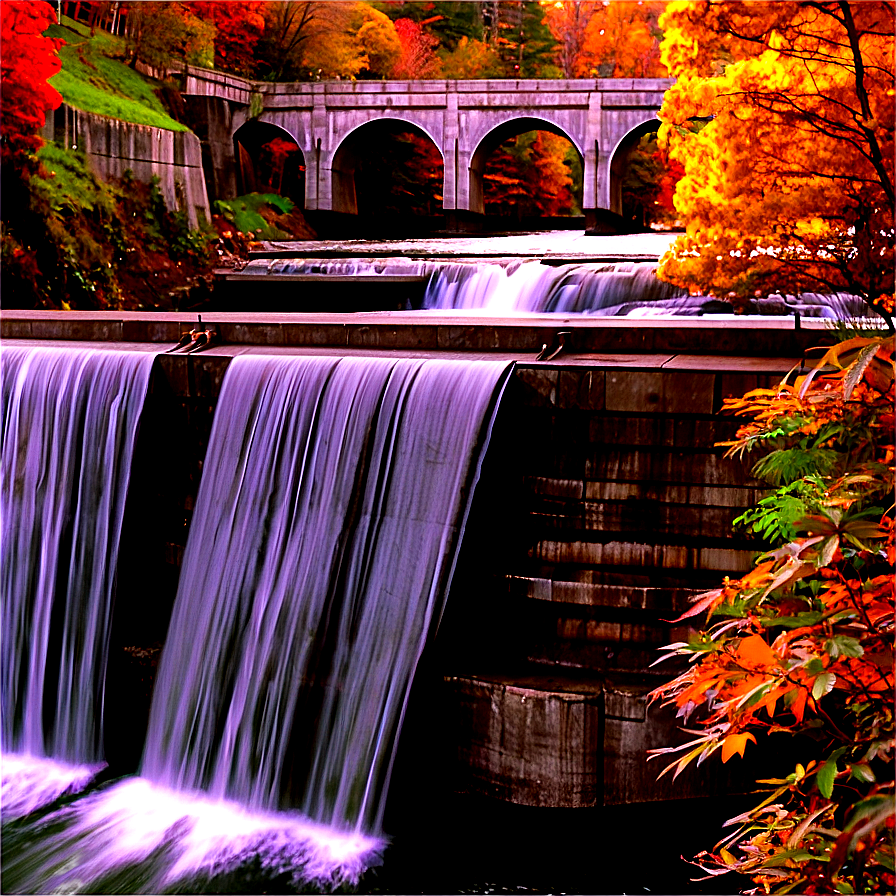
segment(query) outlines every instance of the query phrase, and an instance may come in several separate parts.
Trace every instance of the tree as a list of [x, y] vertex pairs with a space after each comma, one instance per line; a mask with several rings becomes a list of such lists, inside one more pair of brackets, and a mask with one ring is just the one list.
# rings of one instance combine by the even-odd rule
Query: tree
[[441, 59], [443, 77], [450, 79], [481, 79], [499, 77], [503, 74], [501, 60], [485, 42], [478, 40], [462, 37], [455, 48], [449, 51], [443, 50], [438, 53]]
[[435, 215], [441, 212], [443, 178], [443, 164], [441, 155], [431, 140], [421, 134], [408, 131], [393, 133], [363, 154], [355, 173], [358, 207], [360, 214]]
[[557, 44], [557, 61], [565, 78], [576, 78], [579, 66], [579, 62], [585, 42], [586, 29], [597, 7], [602, 5], [596, 0], [558, 0], [546, 6], [545, 19]]
[[302, 54], [304, 44], [309, 38], [319, 9], [323, 4], [306, 0], [287, 0], [287, 2], [265, 3], [263, 7], [264, 31], [256, 47], [256, 72], [261, 76], [272, 81], [287, 80], [302, 80], [308, 69], [303, 67]]
[[[894, 267], [894, 6], [887, 2], [704, 2], [670, 4], [660, 23], [665, 30], [663, 59], [677, 83], [667, 92], [661, 113], [661, 139], [686, 171], [675, 193], [675, 206], [688, 228], [661, 261], [660, 277], [695, 291], [743, 298], [768, 291], [847, 291], [860, 296], [891, 321]], [[699, 133], [692, 125], [695, 119], [710, 120]]]
[[643, 136], [635, 149], [629, 156], [622, 188], [623, 216], [629, 221], [634, 221], [638, 226], [659, 225], [669, 226], [676, 219], [672, 200], [675, 184], [684, 172], [679, 163], [670, 163], [665, 154], [657, 145], [657, 136], [654, 131]]
[[485, 27], [486, 41], [500, 58], [504, 66], [504, 78], [557, 78], [562, 74], [554, 63], [556, 41], [545, 19], [545, 9], [540, 3], [529, 0], [494, 0], [483, 4], [483, 15]]
[[413, 80], [439, 77], [441, 73], [441, 61], [434, 51], [438, 44], [438, 39], [431, 35], [419, 24], [408, 18], [399, 18], [394, 23], [401, 49], [400, 56], [392, 68], [391, 77], [398, 79]]
[[483, 26], [479, 3], [466, 0], [440, 0], [436, 2], [413, 0], [380, 0], [372, 4], [394, 20], [407, 18], [424, 27], [436, 38], [440, 47], [448, 53], [456, 48], [463, 38], [470, 40], [483, 40]]
[[38, 133], [44, 124], [46, 113], [62, 104], [62, 97], [47, 81], [62, 68], [56, 51], [63, 41], [46, 37], [41, 33], [57, 20], [50, 3], [9, 1], [0, 4], [0, 40], [2, 47], [0, 58], [0, 98], [2, 102], [2, 119], [0, 123], [1, 156], [4, 167], [21, 170], [27, 160], [44, 143]]
[[727, 410], [749, 419], [727, 445], [731, 456], [758, 449], [766, 453], [753, 470], [774, 489], [739, 520], [771, 544], [745, 576], [695, 598], [695, 605], [677, 621], [707, 614], [707, 623], [686, 642], [671, 644], [666, 651], [689, 660], [686, 670], [651, 695], [676, 707], [693, 738], [683, 745], [654, 751], [658, 756], [686, 751], [664, 771], [702, 762], [718, 751], [724, 763], [753, 743], [768, 748], [764, 736], [800, 735], [801, 760], [792, 773], [757, 782], [771, 787], [759, 805], [726, 823], [736, 830], [695, 861], [711, 876], [735, 871], [751, 877], [758, 893], [893, 893], [894, 781], [893, 634], [896, 621], [894, 516], [894, 339], [857, 335], [829, 349], [814, 370], [774, 389], [759, 389], [724, 403]]
[[215, 26], [214, 47], [214, 67], [251, 77], [255, 72], [255, 49], [267, 23], [261, 13], [265, 4], [260, 0], [229, 0], [223, 3], [216, 0], [192, 0], [184, 5], [198, 18]]
[[483, 177], [486, 211], [491, 214], [512, 215], [518, 218], [537, 215], [558, 216], [573, 214], [578, 210], [572, 192], [572, 173], [566, 158], [571, 144], [564, 138], [546, 131], [530, 131], [502, 144], [488, 160]]
[[390, 73], [401, 55], [402, 49], [400, 40], [394, 24], [386, 15], [365, 2], [319, 3], [309, 24], [307, 39], [302, 46], [301, 72], [305, 77], [328, 78], [385, 77]]
[[150, 3], [133, 3], [129, 11], [128, 49], [131, 66], [141, 61], [158, 68], [165, 68], [176, 62], [209, 65], [213, 63], [215, 26], [198, 18], [185, 4], [177, 2], [154, 2]]
[[635, 2], [631, 0], [619, 0], [615, 2], [597, 3], [584, 31], [581, 48], [574, 61], [573, 70], [576, 77], [654, 78], [667, 76], [660, 58], [660, 31], [658, 21], [666, 6], [666, 2]]

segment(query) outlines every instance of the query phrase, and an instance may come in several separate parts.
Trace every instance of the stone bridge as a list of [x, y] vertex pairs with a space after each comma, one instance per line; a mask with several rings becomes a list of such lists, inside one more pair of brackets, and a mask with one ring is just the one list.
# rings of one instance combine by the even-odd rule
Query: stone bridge
[[[583, 209], [594, 219], [600, 210], [621, 212], [621, 183], [627, 155], [643, 133], [655, 128], [664, 92], [673, 83], [671, 79], [486, 80], [472, 81], [342, 81], [264, 84], [191, 67], [184, 74], [183, 94], [191, 103], [205, 106], [203, 118], [212, 123], [209, 144], [213, 153], [227, 153], [229, 144], [251, 142], [251, 130], [261, 125], [274, 126], [293, 139], [303, 153], [305, 168], [305, 209], [357, 213], [353, 171], [367, 148], [390, 132], [411, 130], [426, 135], [439, 150], [444, 165], [443, 206], [447, 213], [484, 213], [482, 176], [488, 156], [503, 141], [530, 130], [545, 130], [567, 137], [581, 155], [584, 171]], [[235, 159], [212, 158], [218, 177]]]

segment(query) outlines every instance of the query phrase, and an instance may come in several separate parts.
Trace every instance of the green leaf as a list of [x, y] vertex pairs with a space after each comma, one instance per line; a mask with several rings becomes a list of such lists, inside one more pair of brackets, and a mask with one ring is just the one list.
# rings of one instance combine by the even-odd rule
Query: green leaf
[[872, 783], [876, 781], [876, 776], [870, 767], [863, 763], [857, 763], [848, 765], [852, 778], [861, 781]]
[[831, 691], [836, 681], [836, 675], [830, 672], [826, 672], [820, 674], [816, 677], [812, 687], [812, 696], [816, 701]]
[[797, 849], [795, 850], [786, 850], [776, 854], [760, 866], [766, 868], [777, 867], [785, 864], [789, 861], [802, 862], [816, 859], [814, 855], [804, 850]]
[[816, 775], [817, 786], [821, 794], [827, 799], [831, 797], [837, 772], [837, 760], [841, 758], [849, 749], [848, 747], [840, 747], [833, 752], [819, 769]]
[[844, 635], [835, 635], [825, 643], [825, 650], [834, 658], [841, 656], [855, 658], [861, 657], [864, 653], [864, 649], [858, 640]]
[[824, 617], [824, 613], [820, 611], [811, 611], [792, 616], [770, 617], [759, 619], [760, 623], [765, 627], [769, 628], [778, 626], [789, 629], [811, 626], [816, 624]]

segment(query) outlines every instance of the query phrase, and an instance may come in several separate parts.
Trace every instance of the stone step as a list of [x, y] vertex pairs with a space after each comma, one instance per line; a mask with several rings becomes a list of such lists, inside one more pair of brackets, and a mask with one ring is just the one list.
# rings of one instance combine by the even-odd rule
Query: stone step
[[659, 611], [676, 616], [690, 607], [690, 597], [698, 593], [698, 589], [646, 587], [641, 586], [600, 584], [554, 580], [547, 578], [508, 575], [505, 579], [509, 593], [513, 596], [559, 603], [598, 607]]
[[670, 544], [655, 544], [614, 540], [606, 542], [578, 540], [564, 541], [553, 539], [541, 539], [529, 548], [528, 557], [539, 564], [618, 568], [623, 567], [635, 567], [641, 570], [676, 571], [698, 570], [718, 573], [720, 577], [727, 574], [739, 574], [748, 569], [755, 551], [713, 546], [699, 547]]
[[523, 482], [524, 492], [532, 499], [540, 498], [581, 500], [606, 501], [648, 500], [663, 503], [739, 508], [753, 505], [764, 491], [760, 488], [724, 485], [717, 485], [644, 482], [622, 482], [615, 480], [588, 481], [581, 479], [552, 478], [545, 476], [526, 476]]
[[733, 521], [742, 512], [740, 508], [717, 508], [683, 504], [665, 504], [649, 499], [634, 499], [619, 502], [565, 501], [558, 499], [545, 499], [529, 509], [527, 525], [530, 531], [538, 536], [560, 538], [563, 533], [577, 534], [583, 530], [614, 534], [621, 540], [624, 534], [630, 540], [643, 540], [663, 536], [689, 542], [700, 540], [703, 544], [719, 540], [745, 542], [744, 535], [734, 530]]

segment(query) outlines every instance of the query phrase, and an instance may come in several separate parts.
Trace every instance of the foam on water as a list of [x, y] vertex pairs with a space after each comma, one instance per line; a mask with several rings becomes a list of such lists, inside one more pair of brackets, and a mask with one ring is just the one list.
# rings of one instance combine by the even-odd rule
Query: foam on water
[[[251, 859], [257, 859], [265, 874], [290, 876], [295, 884], [311, 883], [324, 887], [355, 883], [365, 870], [379, 863], [386, 841], [356, 833], [341, 833], [293, 812], [252, 812], [236, 802], [173, 791], [141, 777], [128, 779], [106, 789], [83, 797], [72, 805], [46, 816], [34, 829], [27, 855], [17, 857], [17, 865], [31, 869], [15, 879], [14, 892], [90, 892], [97, 882], [130, 869], [133, 876], [141, 880], [140, 892], [158, 892], [184, 880], [227, 873]], [[41, 838], [41, 829], [64, 827], [65, 835]]]
[[0, 790], [0, 810], [4, 819], [27, 815], [65, 795], [82, 791], [105, 766], [101, 763], [84, 765], [73, 765], [42, 757], [37, 757], [25, 754], [4, 754], [0, 760], [2, 772], [2, 786]]

